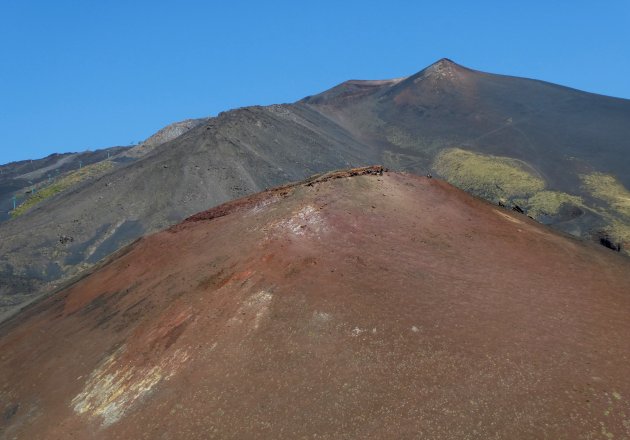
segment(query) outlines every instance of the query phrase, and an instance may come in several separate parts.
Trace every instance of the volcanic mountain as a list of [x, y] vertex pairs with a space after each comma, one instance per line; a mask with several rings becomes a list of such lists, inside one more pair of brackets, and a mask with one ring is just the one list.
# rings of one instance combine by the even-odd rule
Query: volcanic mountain
[[128, 246], [67, 287], [33, 305], [0, 326], [1, 438], [60, 439], [354, 438], [553, 438], [560, 439], [623, 438], [630, 436], [629, 320], [630, 306], [630, 274], [626, 257], [600, 246], [559, 233], [520, 214], [475, 198], [439, 179], [384, 172], [379, 166], [325, 174], [221, 205]]
[[292, 104], [236, 109], [212, 118], [183, 121], [166, 128], [138, 147], [93, 165], [96, 169], [89, 179], [70, 174], [62, 191], [38, 190], [39, 197], [28, 199], [9, 221], [0, 224], [0, 302], [8, 312], [61, 281], [75, 275], [144, 234], [170, 226], [195, 213], [242, 196], [332, 169], [381, 163], [392, 169], [440, 176], [459, 187], [492, 202], [523, 211], [535, 219], [576, 236], [603, 242], [622, 251], [630, 248], [630, 101], [597, 95], [534, 80], [490, 74], [472, 70], [444, 59], [409, 77], [378, 81], [348, 81], [327, 91]]

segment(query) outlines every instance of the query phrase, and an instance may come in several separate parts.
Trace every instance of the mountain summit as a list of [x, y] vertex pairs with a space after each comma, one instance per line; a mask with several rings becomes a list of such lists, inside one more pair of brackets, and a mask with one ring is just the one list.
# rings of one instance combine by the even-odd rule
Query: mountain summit
[[427, 77], [432, 77], [436, 79], [444, 79], [451, 80], [467, 71], [472, 72], [471, 70], [459, 65], [448, 58], [443, 58], [424, 69], [417, 74], [410, 77], [415, 79], [422, 76]]

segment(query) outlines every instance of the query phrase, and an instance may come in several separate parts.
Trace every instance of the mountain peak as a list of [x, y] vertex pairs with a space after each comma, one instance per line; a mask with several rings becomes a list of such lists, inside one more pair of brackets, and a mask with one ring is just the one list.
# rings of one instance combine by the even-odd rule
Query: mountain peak
[[457, 66], [457, 63], [448, 58], [441, 58], [436, 62], [432, 64], [432, 66], [437, 65], [446, 66], [450, 65], [451, 66]]
[[455, 75], [463, 70], [462, 66], [459, 65], [451, 60], [447, 58], [443, 58], [432, 64], [420, 72], [418, 76], [428, 77], [432, 77], [436, 79], [455, 79]]

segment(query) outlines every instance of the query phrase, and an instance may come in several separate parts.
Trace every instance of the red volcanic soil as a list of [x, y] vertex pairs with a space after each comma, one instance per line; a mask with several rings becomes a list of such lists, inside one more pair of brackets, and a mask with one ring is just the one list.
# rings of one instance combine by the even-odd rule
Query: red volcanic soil
[[629, 260], [609, 250], [563, 236], [519, 214], [492, 206], [436, 179], [389, 173], [372, 168], [334, 174], [270, 191], [214, 209], [166, 231], [143, 238], [71, 286], [36, 304], [0, 327], [0, 437], [8, 439], [407, 438], [454, 439], [544, 438], [563, 439], [628, 438], [630, 434], [630, 291]]

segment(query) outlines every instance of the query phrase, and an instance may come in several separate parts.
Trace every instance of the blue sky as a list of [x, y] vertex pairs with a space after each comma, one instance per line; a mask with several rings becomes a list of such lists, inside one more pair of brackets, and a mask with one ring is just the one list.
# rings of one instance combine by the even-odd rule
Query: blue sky
[[79, 151], [140, 141], [170, 122], [192, 117], [208, 116], [235, 107], [296, 101], [348, 79], [377, 79], [410, 75], [444, 56], [478, 70], [542, 79], [596, 93], [630, 98], [630, 3], [626, 0], [598, 2], [574, 1], [401, 1], [373, 2], [221, 1], [50, 1], [0, 0], [0, 163], [45, 156], [53, 152]]

